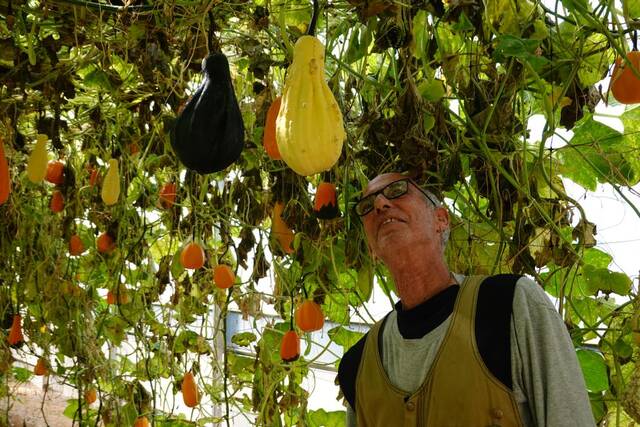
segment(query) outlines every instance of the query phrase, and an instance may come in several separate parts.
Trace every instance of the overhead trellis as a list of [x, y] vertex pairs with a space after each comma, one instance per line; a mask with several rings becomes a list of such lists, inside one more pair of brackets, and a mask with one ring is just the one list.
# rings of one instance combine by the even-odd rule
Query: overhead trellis
[[[517, 272], [532, 275], [555, 297], [579, 353], [597, 419], [621, 424], [630, 417], [637, 420], [636, 290], [627, 275], [609, 270], [612, 257], [597, 248], [596, 228], [580, 205], [564, 191], [563, 178], [590, 190], [606, 182], [621, 196], [640, 181], [640, 109], [629, 106], [620, 116], [622, 132], [598, 121], [597, 103], [616, 103], [607, 86], [615, 60], [631, 53], [640, 23], [640, 3], [627, 0], [617, 10], [614, 2], [501, 0], [455, 2], [371, 0], [153, 1], [0, 1], [0, 309], [7, 338], [0, 343], [0, 396], [8, 394], [8, 379], [27, 376], [13, 361], [38, 357], [40, 374], [44, 368], [78, 389], [78, 398], [67, 408], [69, 415], [84, 424], [132, 425], [138, 417], [182, 425], [172, 399], [181, 400], [183, 378], [193, 375], [199, 395], [190, 419], [202, 425], [218, 421], [231, 424], [230, 413], [251, 413], [256, 425], [340, 425], [342, 414], [307, 410], [308, 391], [300, 384], [313, 361], [304, 350], [310, 341], [293, 320], [296, 306], [312, 299], [333, 324], [328, 338], [346, 349], [360, 336], [346, 327], [353, 320], [371, 321], [364, 307], [375, 282], [389, 293], [394, 287], [385, 270], [371, 261], [353, 205], [366, 180], [384, 171], [405, 171], [449, 203], [453, 222], [448, 254], [450, 268], [461, 273]], [[291, 167], [263, 147], [264, 136], [284, 134], [280, 123], [269, 128], [268, 109], [286, 90], [298, 39], [308, 33], [315, 5], [315, 36], [324, 48], [320, 79], [334, 99], [343, 121], [344, 139], [334, 165], [301, 177]], [[215, 144], [228, 142], [227, 121], [218, 121], [229, 97], [207, 104], [213, 120], [195, 126], [189, 115], [208, 117], [198, 93], [219, 74], [202, 72], [203, 60], [213, 54], [224, 55], [229, 65], [230, 86], [242, 118], [241, 153], [218, 172], [187, 170], [171, 144], [172, 132], [191, 136], [194, 129]], [[225, 316], [231, 308], [254, 320], [255, 329], [229, 338], [254, 356], [241, 356], [227, 348]], [[279, 353], [282, 337], [291, 329], [303, 336], [301, 357], [285, 363]], [[322, 136], [340, 135], [309, 120], [307, 144], [313, 148]], [[316, 196], [336, 188], [337, 205], [320, 213]], [[225, 277], [236, 277], [232, 288], [217, 287], [213, 271], [223, 264]], [[530, 137], [529, 122], [540, 114], [545, 123], [540, 141]], [[290, 103], [281, 107], [302, 117], [302, 106]], [[46, 152], [32, 158], [39, 139]], [[626, 65], [633, 86], [636, 66]], [[97, 391], [99, 402], [90, 404], [91, 390]], [[266, 307], [280, 317], [263, 316]], [[306, 160], [294, 150], [297, 162]], [[640, 213], [628, 198], [630, 210]]]

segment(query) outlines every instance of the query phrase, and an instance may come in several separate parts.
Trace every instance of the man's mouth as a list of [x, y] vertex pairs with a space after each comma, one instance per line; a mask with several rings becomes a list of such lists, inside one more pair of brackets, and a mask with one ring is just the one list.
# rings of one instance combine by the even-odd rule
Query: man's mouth
[[386, 219], [380, 223], [379, 228], [381, 228], [386, 225], [393, 223], [396, 223], [403, 222], [402, 220], [390, 217]]

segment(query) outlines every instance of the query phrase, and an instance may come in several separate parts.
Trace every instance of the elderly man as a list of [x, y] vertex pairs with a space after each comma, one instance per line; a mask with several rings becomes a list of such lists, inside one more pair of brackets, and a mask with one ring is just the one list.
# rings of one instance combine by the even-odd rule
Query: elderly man
[[372, 256], [385, 263], [392, 275], [400, 300], [389, 314], [375, 324], [367, 334], [345, 354], [340, 364], [338, 378], [341, 389], [348, 403], [347, 424], [351, 426], [427, 426], [431, 427], [548, 426], [595, 426], [583, 378], [572, 343], [561, 318], [542, 289], [529, 278], [505, 274], [487, 277], [453, 275], [448, 268], [443, 254], [449, 231], [449, 213], [432, 194], [422, 189], [408, 177], [398, 173], [382, 174], [370, 181], [356, 207], [356, 213], [361, 217]]

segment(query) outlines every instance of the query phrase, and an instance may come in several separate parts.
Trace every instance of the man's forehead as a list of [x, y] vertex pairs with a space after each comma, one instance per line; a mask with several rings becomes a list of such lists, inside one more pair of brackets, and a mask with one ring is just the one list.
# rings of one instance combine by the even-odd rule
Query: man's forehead
[[391, 173], [387, 173], [379, 175], [369, 181], [363, 193], [365, 195], [378, 190], [383, 187], [392, 182], [402, 179], [408, 178], [407, 176], [396, 172]]

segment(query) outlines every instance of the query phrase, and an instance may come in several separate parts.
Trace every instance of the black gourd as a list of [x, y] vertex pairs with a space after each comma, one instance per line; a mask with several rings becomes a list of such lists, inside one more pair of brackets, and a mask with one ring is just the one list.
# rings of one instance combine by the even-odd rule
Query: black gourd
[[225, 55], [221, 53], [216, 53], [209, 56], [203, 63], [204, 80], [179, 116], [171, 133], [171, 144], [179, 159], [187, 168], [203, 174], [221, 171], [238, 159], [244, 146], [244, 124], [232, 84], [228, 61]]

